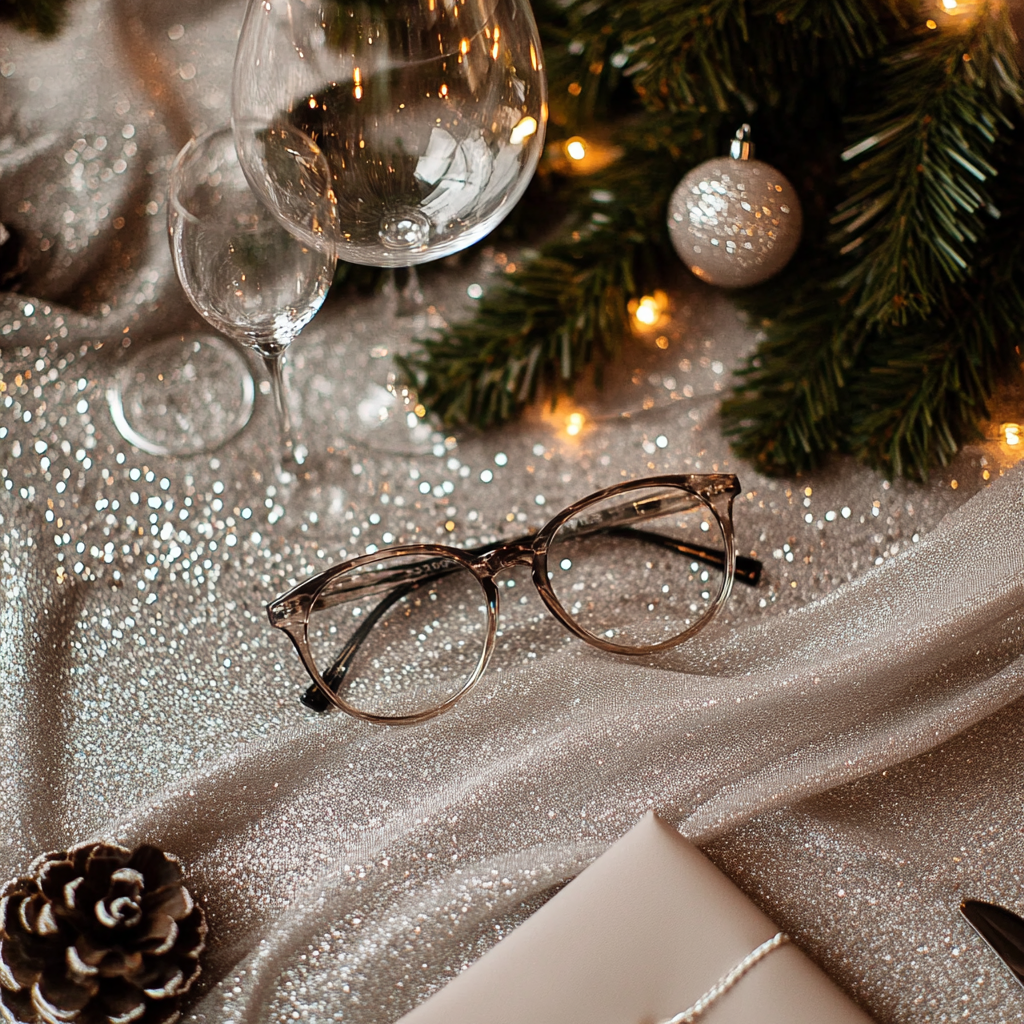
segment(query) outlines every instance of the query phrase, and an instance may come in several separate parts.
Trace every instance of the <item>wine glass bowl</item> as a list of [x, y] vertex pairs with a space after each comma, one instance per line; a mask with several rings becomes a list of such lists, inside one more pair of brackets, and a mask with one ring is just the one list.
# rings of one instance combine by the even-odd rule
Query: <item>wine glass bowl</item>
[[542, 151], [547, 114], [546, 88], [539, 37], [527, 0], [250, 0], [236, 56], [233, 91], [235, 126], [253, 124], [297, 132], [322, 154], [328, 168], [332, 195], [322, 192], [316, 230], [297, 219], [287, 189], [280, 186], [260, 149], [239, 141], [239, 153], [253, 190], [299, 238], [349, 262], [380, 266], [410, 266], [454, 253], [483, 237], [508, 213], [525, 190]]
[[[169, 214], [169, 229], [175, 266], [186, 293], [199, 313], [217, 330], [265, 354], [283, 349], [298, 335], [322, 305], [333, 275], [333, 262], [314, 247], [298, 242], [253, 195], [237, 158], [233, 130], [224, 127], [189, 143], [179, 154], [173, 167]], [[296, 163], [286, 152], [280, 128], [275, 134], [280, 144], [262, 144], [269, 164], [283, 152], [283, 162]], [[253, 131], [249, 140], [264, 140], [269, 133]]]

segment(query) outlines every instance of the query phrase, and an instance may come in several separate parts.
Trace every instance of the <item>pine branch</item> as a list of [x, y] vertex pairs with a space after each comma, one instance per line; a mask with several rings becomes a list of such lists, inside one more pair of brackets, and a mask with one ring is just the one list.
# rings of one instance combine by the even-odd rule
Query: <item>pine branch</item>
[[897, 476], [908, 475], [925, 480], [936, 466], [946, 465], [964, 441], [978, 435], [978, 422], [987, 415], [988, 402], [998, 381], [1012, 368], [1005, 332], [1007, 315], [1011, 310], [1019, 322], [1024, 313], [1019, 281], [1007, 282], [1010, 290], [996, 297], [986, 288], [978, 295], [960, 294], [947, 322], [927, 331], [879, 339], [885, 357], [852, 378], [850, 400], [857, 403], [850, 411], [850, 422], [855, 425], [848, 446], [854, 455]]
[[[767, 335], [722, 411], [738, 452], [776, 473], [810, 469], [832, 450], [848, 451], [891, 470], [924, 476], [974, 430], [997, 379], [1015, 365], [1006, 342], [1023, 318], [1020, 255], [996, 267], [991, 254], [1024, 233], [1024, 217], [1010, 212], [998, 223], [993, 175], [1009, 166], [1002, 139], [1021, 106], [1014, 38], [998, 0], [936, 32], [911, 30], [918, 6], [909, 0], [612, 0], [541, 0], [542, 21], [549, 20], [553, 136], [622, 115], [632, 84], [645, 110], [607, 182], [570, 183], [565, 196], [570, 212], [551, 243], [485, 297], [473, 318], [424, 343], [403, 365], [425, 404], [449, 422], [500, 423], [543, 393], [555, 398], [587, 367], [600, 375], [627, 332], [626, 299], [659, 283], [659, 260], [673, 261], [664, 232], [664, 203], [679, 174], [716, 151], [716, 134], [750, 112], [763, 154], [795, 179], [805, 201], [805, 246], [788, 272], [752, 296], [763, 307]], [[842, 141], [852, 168], [837, 176]]]
[[742, 372], [733, 397], [722, 406], [727, 430], [738, 452], [774, 472], [809, 470], [837, 447], [895, 471], [923, 477], [951, 453], [982, 416], [998, 362], [988, 354], [998, 349], [1015, 308], [1012, 288], [990, 293], [992, 273], [987, 269], [997, 222], [987, 215], [1001, 131], [1012, 125], [1006, 114], [1020, 101], [1012, 35], [1001, 12], [993, 7], [966, 31], [924, 38], [882, 66], [879, 86], [868, 94], [880, 112], [854, 121], [854, 127], [872, 134], [853, 151], [868, 154], [845, 184], [858, 190], [841, 206], [838, 260], [823, 245], [820, 258], [800, 276], [806, 281], [797, 298], [767, 324], [768, 337]]
[[863, 364], [851, 378], [850, 449], [856, 456], [896, 475], [910, 474], [924, 480], [936, 465], [945, 465], [963, 442], [977, 435], [979, 421], [988, 416], [988, 403], [998, 384], [1020, 375], [1019, 340], [1024, 308], [1024, 139], [1016, 138], [1013, 146], [1002, 147], [997, 163], [1000, 169], [995, 198], [1005, 212], [986, 240], [986, 250], [969, 282], [954, 292], [950, 305], [918, 331], [881, 333], [864, 352]]
[[[589, 181], [569, 200], [576, 213], [540, 255], [484, 299], [473, 319], [423, 343], [401, 366], [425, 405], [449, 424], [468, 422], [484, 427], [508, 419], [543, 391], [553, 397], [571, 390], [575, 377], [590, 366], [598, 376], [628, 333], [628, 298], [660, 283], [660, 274], [648, 272], [653, 256], [677, 264], [665, 237], [664, 212], [671, 189], [687, 169], [715, 153], [721, 110], [740, 120], [750, 105], [732, 77], [725, 81], [718, 72], [725, 65], [743, 67], [742, 81], [764, 80], [764, 68], [746, 69], [748, 53], [770, 53], [780, 83], [791, 80], [794, 69], [811, 60], [800, 47], [786, 51], [786, 61], [776, 60], [779, 47], [752, 46], [745, 24], [748, 0], [713, 0], [714, 31], [708, 30], [708, 4], [689, 1], [672, 5], [650, 0], [637, 6], [593, 0], [568, 6], [557, 28], [558, 43], [547, 54], [552, 100], [552, 118], [569, 132], [621, 105], [621, 74], [651, 74], [642, 64], [631, 63], [642, 43], [623, 45], [619, 33], [676, 34], [665, 50], [677, 45], [687, 52], [713, 47], [687, 73], [687, 105], [645, 97], [649, 109], [638, 131], [620, 131], [615, 139], [627, 152], [602, 180]], [[788, 37], [778, 27], [787, 15], [799, 23], [802, 37], [824, 53], [825, 37], [840, 9], [839, 0], [816, 0], [830, 15], [820, 16], [818, 6], [796, 0], [762, 0], [756, 9], [758, 31], [780, 41]], [[877, 13], [889, 8], [863, 0], [844, 16], [843, 32], [850, 31], [849, 53], [856, 55], [878, 46], [884, 38]], [[817, 82], [803, 82], [808, 98], [821, 92]], [[652, 24], [644, 20], [648, 9], [663, 19]], [[717, 96], [710, 114], [704, 101]], [[836, 61], [814, 60], [832, 68]]]
[[606, 120], [615, 114], [629, 111], [635, 98], [632, 89], [623, 90], [623, 56], [620, 52], [620, 42], [608, 24], [587, 26], [580, 14], [580, 5], [566, 5], [555, 0], [541, 0], [533, 5], [542, 37], [549, 90], [550, 115], [549, 130], [557, 135], [562, 128], [568, 128], [570, 134], [593, 123]]
[[806, 472], [816, 467], [828, 453], [837, 451], [842, 434], [840, 422], [840, 397], [852, 359], [847, 351], [846, 338], [835, 333], [835, 298], [814, 279], [827, 272], [827, 263], [811, 268], [802, 261], [786, 275], [791, 280], [803, 271], [812, 281], [787, 307], [785, 316], [776, 322], [765, 322], [766, 337], [746, 366], [737, 371], [739, 385], [722, 406], [723, 429], [736, 454], [757, 464], [766, 473]]
[[836, 283], [852, 297], [851, 312], [869, 322], [909, 323], [948, 303], [947, 287], [965, 281], [975, 260], [974, 251], [994, 212], [988, 184], [995, 172], [990, 160], [1001, 130], [1012, 127], [1005, 110], [1021, 101], [1014, 51], [1016, 44], [1002, 5], [992, 5], [963, 30], [930, 31], [914, 45], [900, 49], [886, 60], [871, 95], [871, 112], [850, 121], [851, 134], [860, 140], [843, 157], [862, 159], [845, 181], [851, 193], [837, 210], [835, 240], [840, 255], [853, 254], [856, 264]]
[[405, 374], [417, 383], [419, 398], [447, 423], [472, 423], [483, 428], [509, 419], [535, 396], [542, 382], [555, 394], [566, 390], [587, 365], [599, 368], [615, 355], [618, 340], [629, 328], [621, 314], [632, 285], [633, 246], [626, 246], [613, 261], [595, 261], [582, 270], [563, 260], [541, 256], [519, 273], [519, 280], [485, 302], [475, 320], [458, 326], [438, 340], [423, 343], [429, 362], [413, 358], [399, 362]]
[[55, 35], [63, 24], [65, 0], [0, 0], [0, 18], [7, 18], [15, 20], [19, 27], [25, 30], [33, 30], [45, 35]]
[[663, 106], [675, 111], [697, 108], [750, 114], [761, 105], [782, 106], [793, 102], [796, 84], [811, 80], [835, 97], [842, 92], [851, 70], [882, 48], [901, 19], [895, 2], [876, 0], [685, 0], [672, 4], [651, 0], [623, 4], [614, 0], [585, 4], [585, 25], [604, 17], [630, 59], [626, 71], [649, 107]]

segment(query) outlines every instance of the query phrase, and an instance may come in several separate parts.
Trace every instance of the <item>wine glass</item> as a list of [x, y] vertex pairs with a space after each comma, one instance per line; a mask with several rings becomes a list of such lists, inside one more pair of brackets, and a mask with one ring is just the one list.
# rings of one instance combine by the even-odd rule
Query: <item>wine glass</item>
[[[346, 261], [377, 266], [411, 266], [458, 252], [490, 232], [522, 196], [541, 154], [547, 115], [546, 86], [539, 38], [528, 0], [249, 0], [235, 61], [232, 108], [239, 156], [252, 188], [298, 238]], [[331, 195], [321, 194], [316, 218], [309, 219], [306, 199], [296, 200], [259, 143], [259, 128], [298, 131], [321, 151], [330, 171]]]
[[[286, 349], [321, 307], [334, 274], [334, 257], [290, 234], [250, 189], [238, 159], [232, 128], [222, 126], [193, 139], [179, 153], [171, 173], [168, 222], [173, 260], [180, 282], [193, 306], [214, 328], [260, 354], [270, 375], [281, 440], [281, 462], [288, 471], [303, 463], [306, 453], [293, 436], [284, 372]], [[246, 138], [251, 151], [273, 172], [273, 180], [287, 190], [289, 216], [312, 239], [320, 229], [330, 230], [333, 217], [326, 164], [308, 138], [284, 125], [269, 129], [254, 125]]]

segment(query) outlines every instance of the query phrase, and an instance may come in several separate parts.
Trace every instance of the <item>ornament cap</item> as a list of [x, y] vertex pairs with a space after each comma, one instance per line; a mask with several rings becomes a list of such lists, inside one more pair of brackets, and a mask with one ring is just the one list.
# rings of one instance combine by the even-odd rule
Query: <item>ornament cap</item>
[[745, 123], [737, 131], [730, 147], [730, 156], [735, 160], [748, 160], [753, 158], [754, 152], [754, 145], [751, 139], [751, 130], [750, 125]]

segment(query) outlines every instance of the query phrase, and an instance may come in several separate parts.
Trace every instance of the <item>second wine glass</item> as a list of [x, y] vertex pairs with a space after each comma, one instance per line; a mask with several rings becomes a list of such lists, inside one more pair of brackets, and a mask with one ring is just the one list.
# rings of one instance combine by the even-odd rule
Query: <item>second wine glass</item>
[[[179, 279], [194, 308], [216, 329], [260, 354], [270, 375], [281, 438], [281, 463], [289, 472], [303, 462], [306, 454], [294, 437], [284, 376], [285, 352], [321, 307], [333, 278], [335, 259], [287, 231], [250, 189], [238, 159], [232, 129], [224, 126], [190, 141], [179, 154], [172, 168], [168, 220], [172, 254]], [[255, 127], [247, 137], [249, 145], [287, 188], [292, 216], [313, 238], [321, 224], [329, 227], [332, 216], [326, 167], [316, 147], [302, 134], [280, 126], [272, 131]]]
[[[250, 0], [236, 56], [232, 100], [240, 157], [254, 190], [299, 237], [349, 262], [381, 266], [410, 266], [455, 253], [488, 234], [511, 209], [530, 181], [542, 150], [547, 115], [546, 88], [540, 42], [528, 0]], [[290, 196], [291, 180], [281, 181], [251, 133], [239, 128], [247, 122], [300, 132], [320, 149], [330, 170], [332, 193], [312, 232], [305, 201]]]

